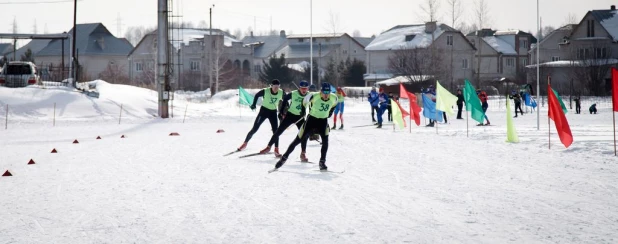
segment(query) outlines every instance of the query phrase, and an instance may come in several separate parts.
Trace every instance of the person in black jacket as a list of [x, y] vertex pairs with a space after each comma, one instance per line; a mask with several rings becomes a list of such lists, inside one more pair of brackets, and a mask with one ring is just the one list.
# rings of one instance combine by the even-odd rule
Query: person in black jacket
[[457, 119], [463, 119], [462, 116], [462, 111], [463, 105], [465, 101], [464, 102], [464, 97], [461, 89], [458, 89], [457, 92], [457, 99], [458, 97], [457, 104], [456, 102], [458, 108]]
[[518, 108], [520, 112], [523, 117], [523, 111], [521, 107], [521, 102], [522, 100], [520, 94], [519, 94], [514, 90], [513, 89], [511, 96], [510, 94], [509, 98], [514, 100], [515, 106], [515, 114], [514, 118], [518, 117]]
[[581, 112], [581, 101], [580, 103], [581, 99], [580, 96], [578, 96], [574, 98], [575, 103], [576, 107], [576, 114], [580, 114]]

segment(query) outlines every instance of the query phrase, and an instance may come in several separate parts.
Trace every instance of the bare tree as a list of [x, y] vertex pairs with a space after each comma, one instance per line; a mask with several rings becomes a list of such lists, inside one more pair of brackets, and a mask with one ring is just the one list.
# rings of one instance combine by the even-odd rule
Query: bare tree
[[361, 33], [360, 31], [356, 29], [356, 30], [353, 31], [352, 36], [355, 37], [361, 37]]
[[333, 34], [333, 35], [337, 33], [341, 30], [341, 25], [338, 13], [334, 13], [331, 9], [331, 11], [329, 11], [329, 19], [327, 20], [325, 30], [328, 32]]
[[566, 17], [565, 18], [563, 26], [564, 25], [572, 24], [576, 24], [578, 23], [578, 19], [576, 15], [577, 14], [572, 13], [568, 13]]
[[423, 22], [434, 22], [439, 20], [438, 11], [440, 7], [440, 0], [425, 0], [424, 4], [421, 4], [420, 7], [423, 12], [424, 13], [418, 16], [421, 16]]
[[242, 30], [240, 28], [236, 28], [233, 33], [234, 36], [239, 40], [243, 38], [242, 34]]
[[[427, 80], [431, 77], [434, 79], [441, 79], [444, 72], [444, 65], [442, 51], [438, 49], [422, 48], [402, 48], [394, 51], [388, 58], [388, 63], [389, 69], [395, 73], [406, 77], [413, 82], [422, 82]], [[430, 54], [435, 50], [435, 54]]]
[[197, 25], [197, 28], [202, 29], [208, 29], [209, 27], [208, 23], [204, 20], [200, 20]]
[[212, 63], [209, 68], [213, 75], [214, 83], [214, 87], [211, 87], [211, 95], [217, 94], [221, 85], [225, 86], [226, 85], [235, 79], [237, 74], [240, 73], [239, 67], [234, 67], [227, 54], [225, 51], [226, 46], [222, 43], [223, 39], [221, 38], [216, 38], [215, 41], [213, 50], [211, 50], [213, 57]]
[[446, 0], [448, 7], [448, 11], [451, 22], [451, 27], [457, 29], [461, 29], [462, 26], [460, 22], [461, 17], [463, 13], [463, 9], [461, 4], [461, 0]]
[[[245, 31], [244, 36], [254, 36], [253, 29], [252, 27], [247, 27], [247, 29]], [[256, 33], [255, 33], [256, 35], [258, 34]]]
[[[488, 3], [484, 0], [476, 0], [475, 3], [475, 11], [474, 11], [477, 23], [476, 22], [477, 27], [481, 30], [486, 27], [486, 24], [489, 20], [489, 8]], [[477, 72], [476, 71], [477, 77], [477, 87], [480, 87], [481, 80], [480, 75], [482, 48], [482, 33], [478, 33], [476, 42], [477, 44]]]
[[610, 45], [596, 42], [591, 42], [591, 45], [583, 46], [574, 46], [571, 50], [572, 59], [571, 66], [571, 70], [573, 75], [579, 82], [585, 94], [596, 96], [604, 96], [609, 94], [609, 84], [607, 84], [605, 79], [611, 67], [614, 65], [612, 57], [612, 49]]
[[99, 78], [108, 82], [116, 84], [130, 84], [130, 80], [125, 71], [125, 67], [113, 62], [109, 62], [105, 70], [99, 74]]
[[141, 26], [137, 26], [139, 27], [130, 27], [125, 31], [125, 35], [123, 36], [134, 46], [136, 46], [143, 38], [145, 36], [149, 33], [150, 33], [157, 29], [154, 27], [149, 27], [149, 28]]
[[552, 26], [546, 26], [542, 28], [542, 36], [545, 37], [546, 37], [551, 33], [557, 29]]
[[475, 24], [468, 24], [464, 22], [462, 22], [457, 29], [461, 31], [464, 34], [462, 35], [466, 35], [475, 31], [478, 30], [478, 29]]

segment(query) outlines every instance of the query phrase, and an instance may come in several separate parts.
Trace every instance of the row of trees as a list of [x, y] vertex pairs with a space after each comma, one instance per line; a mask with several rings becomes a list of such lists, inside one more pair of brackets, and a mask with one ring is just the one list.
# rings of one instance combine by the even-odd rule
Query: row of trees
[[[321, 73], [314, 59], [313, 74], [314, 83], [323, 82], [328, 82], [336, 86], [364, 86], [364, 82], [363, 75], [366, 73], [367, 69], [363, 61], [355, 59], [349, 59], [337, 61], [331, 57], [328, 62], [324, 71]], [[296, 87], [291, 83], [296, 83], [301, 80], [310, 81], [312, 70], [308, 64], [300, 71], [289, 68], [284, 53], [277, 57], [273, 57], [269, 58], [268, 62], [263, 62], [263, 68], [259, 74], [259, 81], [268, 85], [274, 79], [280, 80], [283, 86], [292, 87]]]

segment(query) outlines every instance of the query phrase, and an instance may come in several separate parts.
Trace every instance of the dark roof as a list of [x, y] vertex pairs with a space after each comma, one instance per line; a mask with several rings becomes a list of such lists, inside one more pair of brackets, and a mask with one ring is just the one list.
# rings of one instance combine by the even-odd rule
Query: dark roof
[[7, 43], [0, 43], [0, 52], [4, 52], [5, 53], [0, 53], [1, 54], [3, 54], [1, 55], [8, 53], [13, 51], [11, 50], [5, 50], [12, 46], [11, 44]]
[[594, 18], [598, 21], [601, 22], [606, 19], [612, 18], [614, 15], [615, 10], [607, 9], [603, 9], [605, 10], [595, 10], [589, 11]]
[[353, 39], [354, 39], [364, 47], [368, 46], [375, 38], [376, 37], [353, 37]]
[[242, 39], [242, 43], [246, 45], [249, 44], [255, 44], [254, 54], [253, 56], [257, 58], [266, 58], [272, 55], [279, 50], [284, 46], [287, 45], [287, 37], [278, 35], [274, 35], [272, 36], [247, 36]]
[[[51, 40], [47, 39], [33, 39], [25, 45], [20, 48], [16, 51], [16, 57], [20, 57], [29, 49], [31, 50], [34, 55], [35, 56], [36, 56], [38, 52], [47, 46]], [[13, 51], [8, 53], [12, 55]], [[69, 40], [65, 40], [66, 43]]]
[[531, 37], [531, 43], [537, 43], [537, 38], [533, 35], [527, 32], [526, 32], [519, 30], [507, 30], [503, 31], [488, 29], [482, 29], [467, 34], [466, 36], [477, 36], [486, 37], [491, 36], [512, 35], [527, 35]]
[[[127, 55], [133, 48], [131, 44], [123, 40], [112, 35], [104, 25], [100, 23], [92, 23], [90, 24], [78, 24], [77, 27], [76, 48], [78, 49], [78, 55]], [[60, 56], [62, 51], [62, 40], [51, 40], [47, 46], [37, 53], [37, 56]], [[64, 49], [65, 55], [70, 55], [70, 41], [64, 41]], [[73, 30], [71, 30], [67, 33], [72, 34]]]

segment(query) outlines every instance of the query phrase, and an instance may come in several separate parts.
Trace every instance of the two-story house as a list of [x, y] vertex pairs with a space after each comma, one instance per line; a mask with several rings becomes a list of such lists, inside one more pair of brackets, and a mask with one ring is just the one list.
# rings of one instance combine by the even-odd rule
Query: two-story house
[[530, 64], [529, 52], [531, 45], [537, 41], [535, 37], [529, 33], [518, 30], [495, 31], [490, 29], [483, 29], [468, 34], [467, 38], [476, 47], [475, 62], [472, 66], [475, 71], [475, 75], [474, 80], [481, 82], [489, 82], [501, 80], [505, 78], [514, 82], [523, 83], [526, 79], [525, 67]]
[[243, 45], [251, 49], [252, 57], [253, 57], [249, 64], [253, 65], [250, 71], [250, 75], [253, 79], [257, 79], [260, 71], [262, 70], [264, 62], [268, 63], [268, 59], [276, 54], [280, 50], [287, 46], [288, 40], [285, 31], [280, 31], [280, 35], [260, 36], [254, 36], [252, 31], [249, 36], [245, 36], [242, 40]]
[[[611, 87], [610, 68], [618, 65], [618, 49], [618, 11], [613, 4], [609, 9], [594, 10], [588, 11], [579, 24], [566, 26], [555, 31], [540, 43], [539, 67], [541, 84], [546, 85], [547, 77], [551, 77], [552, 87], [564, 94], [595, 95], [607, 95]], [[533, 83], [537, 81], [536, 47], [530, 52], [535, 64], [528, 66], [528, 81]], [[541, 85], [542, 94], [545, 89]]]
[[[91, 79], [97, 78], [111, 65], [118, 66], [125, 74], [128, 70], [128, 64], [127, 55], [134, 47], [125, 39], [116, 37], [101, 23], [91, 23], [89, 24], [77, 24], [76, 49], [78, 58], [82, 74]], [[61, 40], [51, 40], [48, 44], [34, 55], [36, 62], [40, 69], [50, 66], [59, 67], [61, 63], [64, 50], [65, 65], [70, 63], [71, 41]], [[67, 33], [73, 33], [72, 30]]]
[[[11, 57], [8, 57], [8, 54], [13, 52], [13, 45], [9, 43], [0, 43], [0, 56], [2, 57], [7, 56], [7, 59], [11, 60], [13, 59], [12, 55]], [[19, 60], [19, 56], [14, 57]]]
[[[365, 48], [366, 52], [366, 60], [368, 72], [365, 76], [366, 84], [371, 85], [378, 81], [401, 75], [409, 76], [430, 77], [433, 79], [440, 79], [452, 85], [463, 83], [464, 80], [472, 78], [475, 48], [461, 32], [452, 28], [447, 25], [434, 22], [428, 22], [424, 24], [410, 25], [402, 25], [396, 26], [380, 34]], [[433, 58], [439, 68], [435, 67], [427, 67], [427, 71], [417, 70], [418, 74], [404, 74], [402, 70], [393, 67], [393, 62], [389, 62], [399, 51], [416, 50], [434, 51], [419, 54], [424, 57], [414, 58], [410, 62], [434, 62], [428, 59]], [[402, 59], [400, 66], [414, 66], [414, 64], [405, 64]], [[431, 53], [432, 58], [426, 57]]]

